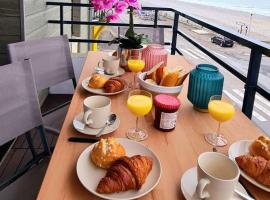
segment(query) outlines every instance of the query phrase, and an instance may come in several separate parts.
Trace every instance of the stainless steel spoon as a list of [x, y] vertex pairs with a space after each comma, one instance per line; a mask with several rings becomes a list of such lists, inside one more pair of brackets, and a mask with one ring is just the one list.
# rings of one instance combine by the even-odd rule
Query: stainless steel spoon
[[116, 118], [117, 118], [115, 114], [111, 114], [108, 119], [106, 123], [99, 131], [99, 132], [94, 136], [99, 137], [102, 135], [103, 131], [107, 126], [111, 125], [115, 122]]
[[256, 200], [248, 195], [244, 194], [241, 192], [235, 189], [234, 192], [242, 198], [242, 199], [247, 200]]

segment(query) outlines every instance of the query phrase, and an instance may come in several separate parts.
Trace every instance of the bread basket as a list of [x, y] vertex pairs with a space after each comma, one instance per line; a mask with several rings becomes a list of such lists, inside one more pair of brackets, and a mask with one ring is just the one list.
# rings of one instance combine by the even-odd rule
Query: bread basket
[[156, 85], [147, 82], [146, 83], [144, 79], [145, 77], [147, 72], [143, 72], [143, 73], [138, 74], [138, 81], [140, 85], [140, 88], [150, 92], [151, 93], [155, 96], [155, 95], [160, 94], [167, 94], [177, 96], [179, 95], [182, 89], [183, 85], [181, 85], [173, 87], [168, 87]]

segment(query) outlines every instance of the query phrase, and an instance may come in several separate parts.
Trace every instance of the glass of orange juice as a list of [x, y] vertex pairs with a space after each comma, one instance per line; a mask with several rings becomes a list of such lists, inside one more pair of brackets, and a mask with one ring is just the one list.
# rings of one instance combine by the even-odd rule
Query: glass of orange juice
[[217, 146], [218, 147], [219, 147], [227, 145], [227, 141], [225, 137], [220, 132], [220, 127], [222, 122], [225, 122], [229, 120], [234, 116], [235, 112], [234, 102], [233, 104], [232, 102], [222, 99], [222, 95], [215, 95], [211, 97], [208, 105], [208, 109], [209, 113], [212, 117], [213, 118], [218, 121], [218, 125], [217, 132], [215, 133], [209, 133], [205, 135], [205, 139], [208, 143], [213, 145], [214, 147], [215, 150]]
[[143, 70], [145, 66], [145, 62], [144, 61], [141, 57], [141, 55], [137, 55], [139, 56], [133, 56], [129, 57], [128, 62], [128, 67], [134, 74], [133, 86], [132, 87], [134, 90], [136, 87], [136, 75], [137, 73], [142, 71]]
[[132, 114], [136, 116], [136, 126], [137, 127], [128, 129], [126, 134], [129, 139], [139, 141], [145, 140], [148, 136], [147, 132], [144, 130], [138, 127], [138, 123], [139, 117], [147, 115], [151, 110], [152, 108], [152, 94], [146, 91], [142, 90], [132, 90], [134, 91], [130, 91], [129, 96], [127, 102], [128, 109], [130, 110]]

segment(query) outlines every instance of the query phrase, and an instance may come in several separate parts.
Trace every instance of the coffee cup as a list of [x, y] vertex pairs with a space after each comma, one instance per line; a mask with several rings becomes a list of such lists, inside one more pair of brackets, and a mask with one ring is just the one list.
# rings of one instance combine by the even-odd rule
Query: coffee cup
[[234, 190], [238, 181], [240, 173], [239, 169], [236, 163], [226, 156], [220, 153], [214, 152], [206, 152], [201, 154], [198, 158], [197, 169], [197, 175], [198, 183], [196, 189], [196, 194], [199, 198], [203, 199], [212, 200], [229, 200], [233, 196]]
[[83, 120], [85, 124], [92, 128], [99, 128], [103, 127], [108, 119], [108, 118], [111, 113], [111, 102], [110, 98], [102, 96], [93, 96], [85, 98], [83, 103], [84, 113]]
[[106, 56], [108, 57], [104, 58], [100, 61], [99, 60], [98, 66], [104, 68], [105, 75], [106, 74], [112, 75], [117, 73], [119, 68], [120, 59], [118, 57], [114, 56]]

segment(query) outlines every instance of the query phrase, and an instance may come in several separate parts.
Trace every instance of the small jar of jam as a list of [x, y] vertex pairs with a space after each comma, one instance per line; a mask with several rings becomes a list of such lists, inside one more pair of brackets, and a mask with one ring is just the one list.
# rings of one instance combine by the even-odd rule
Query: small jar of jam
[[166, 132], [174, 130], [176, 123], [177, 118], [178, 110], [181, 104], [179, 99], [177, 97], [169, 95], [163, 94], [159, 94], [161, 95], [156, 95], [154, 99], [155, 113], [155, 115], [154, 126], [158, 129]]

